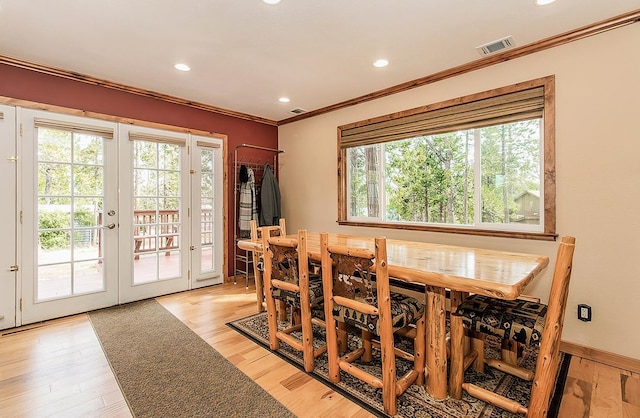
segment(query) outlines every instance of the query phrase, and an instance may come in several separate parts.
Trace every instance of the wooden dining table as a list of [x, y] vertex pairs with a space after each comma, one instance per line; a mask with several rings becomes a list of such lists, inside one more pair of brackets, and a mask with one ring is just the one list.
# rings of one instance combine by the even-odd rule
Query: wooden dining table
[[[427, 321], [426, 390], [433, 398], [442, 399], [447, 398], [446, 309], [446, 290], [450, 292], [449, 297], [452, 308], [458, 305], [465, 293], [473, 293], [511, 300], [518, 298], [527, 286], [549, 263], [548, 256], [477, 248], [401, 240], [387, 239], [387, 252], [390, 277], [409, 283], [424, 285], [426, 302]], [[329, 237], [329, 245], [343, 245], [374, 250], [374, 237], [359, 236], [331, 233]], [[307, 246], [310, 260], [320, 262], [320, 233], [308, 233]], [[241, 249], [262, 253], [262, 243], [258, 241], [241, 240], [237, 243]], [[297, 234], [289, 237], [296, 238]]]

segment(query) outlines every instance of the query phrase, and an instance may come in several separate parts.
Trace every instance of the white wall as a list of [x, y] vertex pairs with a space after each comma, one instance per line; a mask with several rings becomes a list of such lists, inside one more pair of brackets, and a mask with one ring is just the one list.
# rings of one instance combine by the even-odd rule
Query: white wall
[[[576, 236], [576, 249], [563, 340], [640, 360], [640, 335], [636, 322], [640, 315], [640, 113], [640, 24], [634, 24], [535, 54], [398, 94], [279, 127], [279, 148], [286, 151], [280, 158], [280, 181], [284, 215], [290, 232], [304, 227], [309, 230], [378, 235], [397, 238], [546, 254], [551, 258], [551, 266], [528, 287], [527, 292], [547, 300], [557, 244], [553, 242], [370, 228], [342, 227], [337, 224], [337, 126], [549, 75], [556, 76], [556, 118], [557, 230], [559, 235]], [[590, 304], [593, 309], [593, 320], [587, 324], [576, 319], [578, 303]]]

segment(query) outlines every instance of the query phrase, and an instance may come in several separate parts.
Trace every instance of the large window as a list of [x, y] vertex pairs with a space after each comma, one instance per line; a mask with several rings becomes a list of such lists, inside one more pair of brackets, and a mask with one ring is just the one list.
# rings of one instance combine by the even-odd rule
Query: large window
[[371, 225], [393, 228], [414, 229], [546, 239], [555, 238], [555, 184], [553, 117], [553, 76], [513, 86], [340, 127], [339, 142], [340, 224]]

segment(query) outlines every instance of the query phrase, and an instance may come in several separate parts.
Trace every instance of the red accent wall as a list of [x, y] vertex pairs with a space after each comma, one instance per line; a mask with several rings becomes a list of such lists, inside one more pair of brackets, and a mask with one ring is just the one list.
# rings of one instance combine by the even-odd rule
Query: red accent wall
[[[234, 169], [233, 160], [235, 147], [243, 143], [276, 149], [278, 145], [278, 131], [276, 126], [269, 125], [193, 108], [152, 98], [85, 83], [4, 64], [0, 64], [0, 96], [94, 112], [110, 115], [218, 133], [228, 136], [227, 151], [229, 182], [228, 209], [227, 217], [228, 223], [228, 274], [232, 274], [234, 237], [233, 230], [234, 191], [233, 182]], [[256, 152], [257, 158], [263, 158], [261, 152]]]

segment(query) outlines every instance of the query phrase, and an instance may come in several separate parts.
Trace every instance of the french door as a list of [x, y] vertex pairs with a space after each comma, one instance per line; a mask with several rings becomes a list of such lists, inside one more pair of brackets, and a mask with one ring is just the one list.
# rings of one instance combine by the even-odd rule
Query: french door
[[63, 115], [53, 115], [48, 112], [21, 109], [22, 134], [20, 143], [22, 148], [21, 221], [23, 238], [21, 248], [22, 320], [24, 324], [113, 305], [118, 302], [117, 283], [118, 262], [117, 159], [116, 123]]
[[191, 275], [192, 283], [191, 288], [195, 288], [223, 282], [224, 233], [223, 226], [224, 200], [223, 191], [223, 157], [222, 140], [208, 137], [192, 137], [190, 149], [191, 172], [191, 191], [192, 195], [191, 206]]
[[[16, 222], [5, 222], [0, 228], [6, 248], [0, 247], [0, 279], [4, 279], [0, 285], [0, 327], [11, 327], [223, 282], [224, 241], [223, 142], [220, 138], [194, 136], [190, 134], [12, 107], [0, 107], [0, 136], [7, 159], [0, 162], [0, 191], [13, 205], [0, 205], [3, 219], [19, 219], [21, 243], [16, 248]], [[23, 127], [18, 142], [20, 158], [16, 158], [17, 123]], [[18, 178], [22, 187], [16, 188], [16, 160], [21, 162]], [[20, 215], [16, 216], [16, 200], [19, 204]], [[21, 197], [14, 200], [17, 189]]]
[[121, 125], [120, 130], [121, 149], [120, 158], [120, 169], [122, 174], [120, 181], [121, 203], [120, 212], [128, 215], [121, 218], [119, 234], [121, 267], [119, 277], [121, 303], [172, 293], [189, 289], [188, 264], [189, 233], [187, 213], [188, 209], [188, 176], [185, 172], [189, 166], [187, 150], [188, 134], [172, 133], [149, 128]]
[[0, 105], [0, 141], [1, 145], [0, 162], [0, 194], [3, 198], [5, 203], [0, 206], [0, 215], [4, 221], [0, 225], [0, 234], [3, 238], [0, 242], [0, 329], [10, 328], [16, 326], [16, 316], [17, 284], [16, 277], [17, 273], [16, 234], [16, 171], [17, 164], [16, 141], [16, 123], [15, 108]]
[[121, 145], [120, 172], [131, 174], [121, 177], [120, 187], [121, 197], [120, 213], [128, 216], [121, 216], [120, 231], [120, 303], [172, 293], [223, 282], [223, 172], [221, 140], [140, 127], [120, 126]]

